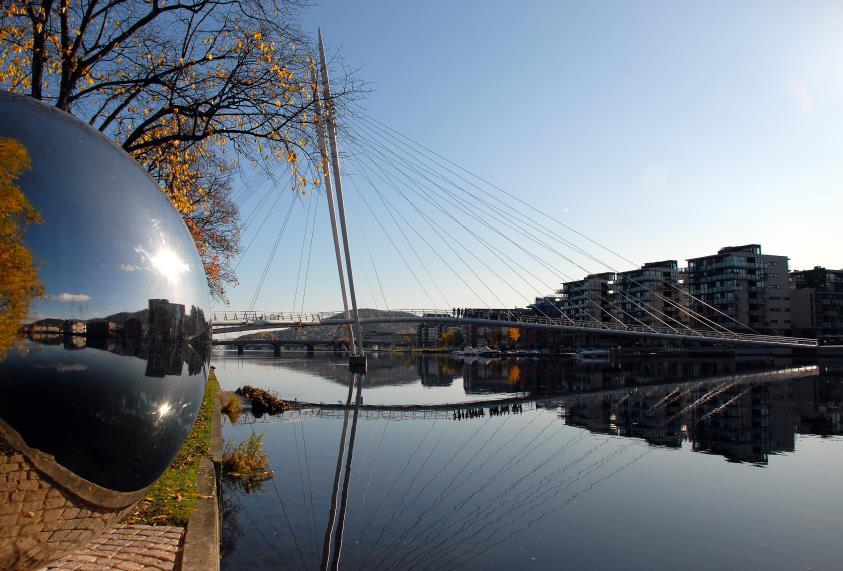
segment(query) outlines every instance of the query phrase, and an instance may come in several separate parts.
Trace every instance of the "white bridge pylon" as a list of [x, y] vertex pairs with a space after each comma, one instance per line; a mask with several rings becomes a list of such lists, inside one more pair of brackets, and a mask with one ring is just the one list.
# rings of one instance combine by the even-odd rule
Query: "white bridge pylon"
[[[725, 331], [680, 329], [665, 327], [625, 325], [617, 323], [589, 321], [577, 321], [539, 316], [531, 316], [499, 310], [474, 310], [470, 316], [456, 318], [451, 310], [433, 309], [403, 309], [379, 312], [378, 317], [360, 317], [360, 324], [377, 323], [420, 323], [555, 330], [563, 333], [614, 336], [629, 336], [681, 340], [691, 340], [716, 344], [816, 348], [818, 344], [816, 339], [738, 333]], [[287, 329], [291, 328], [351, 324], [353, 319], [342, 318], [343, 311], [308, 313], [297, 313], [262, 311], [229, 311], [212, 312], [213, 332], [218, 334], [262, 330]]]

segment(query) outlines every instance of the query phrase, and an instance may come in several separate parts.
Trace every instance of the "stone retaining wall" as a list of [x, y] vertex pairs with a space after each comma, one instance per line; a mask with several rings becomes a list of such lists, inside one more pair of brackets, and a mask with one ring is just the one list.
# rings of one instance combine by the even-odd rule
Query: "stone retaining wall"
[[199, 490], [202, 497], [190, 519], [185, 533], [182, 569], [186, 571], [197, 569], [212, 571], [218, 571], [220, 567], [221, 520], [222, 492], [220, 483], [222, 452], [223, 447], [222, 430], [221, 402], [219, 393], [215, 401], [212, 417], [211, 458], [202, 460], [199, 469], [198, 478]]

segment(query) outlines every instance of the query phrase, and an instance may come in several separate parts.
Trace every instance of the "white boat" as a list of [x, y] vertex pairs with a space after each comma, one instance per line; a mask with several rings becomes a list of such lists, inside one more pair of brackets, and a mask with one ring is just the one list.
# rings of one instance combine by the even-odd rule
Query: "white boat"
[[581, 360], [595, 360], [608, 361], [610, 357], [611, 352], [609, 348], [601, 348], [577, 347], [575, 355], [576, 359]]
[[479, 351], [471, 346], [469, 345], [460, 350], [456, 350], [452, 352], [453, 355], [458, 356], [479, 356]]
[[501, 351], [493, 349], [486, 346], [478, 348], [475, 348], [471, 346], [467, 346], [460, 350], [454, 351], [452, 354], [456, 356], [471, 357], [476, 357], [495, 358], [501, 356]]
[[477, 349], [478, 353], [481, 357], [497, 357], [501, 355], [501, 351], [491, 348], [485, 345], [484, 347]]

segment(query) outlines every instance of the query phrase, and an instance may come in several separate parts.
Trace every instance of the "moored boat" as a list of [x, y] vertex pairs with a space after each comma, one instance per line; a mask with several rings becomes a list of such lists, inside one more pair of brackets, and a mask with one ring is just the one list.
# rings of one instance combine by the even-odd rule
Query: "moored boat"
[[579, 360], [593, 360], [608, 361], [612, 351], [608, 348], [578, 347], [575, 354], [575, 358]]
[[452, 354], [456, 356], [479, 356], [479, 351], [471, 346], [469, 345], [462, 349], [453, 351]]

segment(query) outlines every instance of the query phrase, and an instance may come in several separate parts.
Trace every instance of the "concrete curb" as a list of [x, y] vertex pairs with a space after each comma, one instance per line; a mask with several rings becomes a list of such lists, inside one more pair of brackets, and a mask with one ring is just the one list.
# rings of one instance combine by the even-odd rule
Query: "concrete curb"
[[212, 416], [211, 459], [202, 459], [199, 466], [198, 483], [201, 496], [194, 512], [191, 516], [185, 532], [181, 567], [183, 571], [205, 570], [216, 571], [220, 570], [221, 506], [220, 472], [222, 456], [222, 433], [219, 395], [217, 395]]

